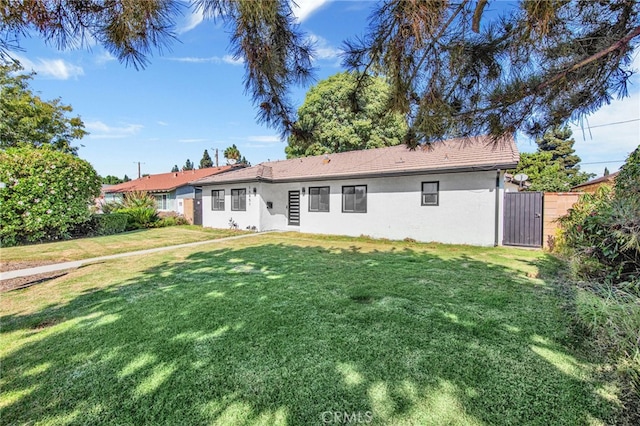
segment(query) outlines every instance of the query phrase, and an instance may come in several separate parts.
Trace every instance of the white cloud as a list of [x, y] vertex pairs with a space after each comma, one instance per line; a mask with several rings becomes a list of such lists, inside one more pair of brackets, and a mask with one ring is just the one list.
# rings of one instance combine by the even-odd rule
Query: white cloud
[[115, 61], [117, 58], [110, 53], [106, 51], [103, 51], [103, 52], [97, 55], [96, 55], [94, 60], [97, 65], [103, 65], [108, 62]]
[[122, 126], [110, 126], [101, 121], [86, 121], [85, 126], [86, 130], [90, 132], [89, 138], [96, 139], [118, 139], [125, 138], [137, 135], [144, 127], [143, 125], [135, 124], [126, 124]]
[[228, 64], [235, 65], [240, 65], [244, 63], [244, 58], [240, 58], [236, 59], [232, 56], [230, 55], [225, 55], [222, 59], [222, 61]]
[[277, 136], [267, 135], [263, 135], [261, 136], [248, 136], [246, 139], [247, 141], [252, 142], [272, 143], [276, 143], [283, 142], [281, 138]]
[[185, 19], [182, 23], [178, 26], [177, 31], [178, 34], [182, 34], [192, 30], [196, 27], [203, 22], [204, 18], [202, 10], [190, 10]]
[[43, 59], [39, 58], [34, 61], [19, 55], [14, 55], [15, 57], [27, 71], [34, 71], [40, 76], [52, 78], [54, 79], [65, 80], [72, 78], [76, 78], [84, 74], [83, 68], [69, 63], [61, 59]]
[[298, 22], [302, 22], [308, 18], [312, 14], [327, 3], [328, 3], [328, 0], [294, 0], [296, 1], [291, 3], [292, 10], [298, 21]]
[[161, 126], [168, 126], [169, 124], [167, 122], [161, 121], [157, 121], [157, 124]]
[[179, 139], [178, 142], [183, 143], [200, 143], [205, 142], [209, 139], [201, 138], [188, 138], [184, 139]]
[[321, 37], [311, 33], [309, 33], [308, 38], [314, 46], [314, 60], [333, 60], [338, 58], [343, 51], [332, 46], [331, 46], [327, 40]]
[[245, 61], [242, 59], [235, 60], [231, 55], [226, 55], [223, 57], [214, 56], [210, 57], [169, 57], [164, 59], [178, 62], [191, 63], [213, 63], [217, 64], [224, 63], [234, 65], [240, 65]]

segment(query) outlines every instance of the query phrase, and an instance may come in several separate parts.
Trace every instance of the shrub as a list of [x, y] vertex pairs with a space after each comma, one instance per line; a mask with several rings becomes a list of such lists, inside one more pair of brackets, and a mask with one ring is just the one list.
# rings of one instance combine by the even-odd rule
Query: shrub
[[75, 227], [88, 221], [91, 216], [90, 207], [100, 192], [100, 179], [90, 163], [73, 155], [60, 152], [47, 147], [37, 148], [24, 147], [6, 149], [0, 152], [0, 180], [7, 186], [0, 190], [0, 242], [4, 245], [11, 245], [67, 238]]
[[118, 201], [108, 201], [101, 205], [101, 207], [102, 213], [107, 214], [115, 213], [118, 210], [123, 208], [122, 204]]
[[122, 202], [120, 203], [123, 208], [148, 208], [156, 210], [156, 199], [145, 191], [132, 191], [124, 194]]
[[153, 224], [159, 219], [155, 208], [147, 207], [130, 207], [117, 210], [117, 213], [123, 214], [128, 217], [127, 230], [134, 230], [136, 229], [153, 227]]
[[124, 232], [127, 228], [127, 224], [129, 219], [129, 215], [121, 213], [111, 213], [109, 214], [100, 214], [94, 216], [96, 224], [95, 231], [95, 235], [110, 235]]
[[[576, 312], [580, 321], [586, 325], [593, 334], [596, 345], [608, 353], [616, 369], [621, 375], [630, 406], [636, 406], [640, 396], [640, 146], [629, 157], [616, 179], [615, 188], [602, 187], [594, 194], [584, 194], [579, 201], [560, 222], [561, 226], [558, 242], [559, 251], [570, 259], [575, 276], [582, 281], [577, 291]], [[640, 414], [628, 409], [630, 418]], [[628, 424], [637, 424], [637, 420]]]
[[153, 226], [158, 228], [163, 227], [183, 225], [187, 225], [188, 221], [184, 217], [180, 216], [167, 216], [162, 218], [153, 224]]

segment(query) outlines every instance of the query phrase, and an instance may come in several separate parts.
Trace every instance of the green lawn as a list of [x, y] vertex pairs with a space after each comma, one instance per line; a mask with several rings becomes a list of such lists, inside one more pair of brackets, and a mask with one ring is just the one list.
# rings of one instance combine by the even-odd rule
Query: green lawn
[[0, 262], [6, 262], [71, 261], [126, 252], [215, 239], [238, 234], [242, 231], [204, 228], [200, 226], [186, 225], [135, 231], [114, 235], [92, 238], [86, 238], [49, 243], [5, 248], [0, 249]]
[[0, 355], [1, 376], [0, 417], [3, 424], [162, 424], [281, 425], [338, 424], [338, 420], [375, 424], [438, 425], [532, 424], [547, 425], [610, 424], [615, 421], [617, 388], [600, 380], [601, 361], [589, 357], [578, 335], [573, 334], [562, 296], [539, 272], [553, 273], [560, 265], [539, 251], [416, 244], [289, 234], [268, 234], [207, 246], [89, 265], [49, 282], [2, 295]]

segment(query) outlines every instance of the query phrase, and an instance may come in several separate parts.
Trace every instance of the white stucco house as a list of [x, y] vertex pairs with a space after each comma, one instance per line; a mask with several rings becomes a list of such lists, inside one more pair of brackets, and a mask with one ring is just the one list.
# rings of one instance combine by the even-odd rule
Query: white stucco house
[[355, 236], [365, 235], [377, 238], [400, 239], [411, 238], [419, 241], [467, 244], [484, 246], [497, 245], [502, 241], [502, 216], [505, 169], [515, 168], [520, 157], [512, 137], [493, 143], [487, 138], [453, 139], [410, 150], [406, 145], [262, 163], [249, 168], [235, 170], [197, 180], [192, 185], [202, 188], [203, 208], [203, 227], [228, 228], [231, 220], [241, 229], [254, 228], [259, 231], [280, 230]]

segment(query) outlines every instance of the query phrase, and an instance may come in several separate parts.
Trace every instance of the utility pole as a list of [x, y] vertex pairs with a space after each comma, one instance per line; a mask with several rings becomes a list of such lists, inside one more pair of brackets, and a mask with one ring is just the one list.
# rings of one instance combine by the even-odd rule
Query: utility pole
[[215, 152], [215, 166], [218, 167], [219, 165], [218, 153], [218, 149], [216, 147]]
[[132, 163], [136, 164], [137, 162], [138, 174], [138, 179], [142, 178], [141, 177], [141, 164], [145, 164], [146, 163], [142, 163], [139, 161], [135, 162], [135, 161]]

